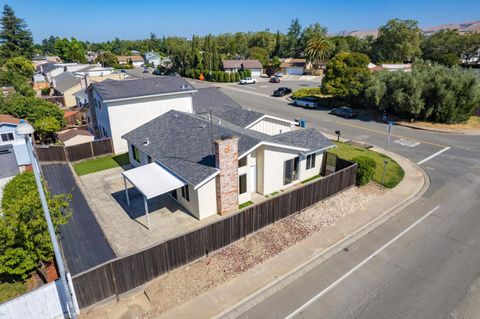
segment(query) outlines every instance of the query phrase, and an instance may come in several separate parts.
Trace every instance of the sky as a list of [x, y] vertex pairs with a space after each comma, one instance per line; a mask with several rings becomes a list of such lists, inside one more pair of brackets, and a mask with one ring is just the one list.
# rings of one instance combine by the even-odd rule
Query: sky
[[233, 1], [149, 0], [98, 0], [94, 1], [48, 0], [0, 0], [1, 5], [8, 4], [15, 10], [17, 16], [24, 19], [30, 28], [37, 43], [48, 36], [73, 37], [94, 42], [110, 40], [116, 37], [123, 39], [138, 39], [147, 38], [153, 31], [158, 37], [176, 35], [190, 38], [194, 34], [201, 35], [243, 31], [259, 31], [267, 29], [274, 31], [286, 32], [292, 19], [298, 18], [303, 26], [317, 22], [327, 27], [330, 33], [355, 30], [374, 29], [393, 18], [416, 19], [421, 27], [457, 22], [480, 20], [480, 0], [438, 0], [418, 1], [410, 0], [396, 1], [382, 0], [361, 1], [349, 0], [338, 1], [308, 0]]

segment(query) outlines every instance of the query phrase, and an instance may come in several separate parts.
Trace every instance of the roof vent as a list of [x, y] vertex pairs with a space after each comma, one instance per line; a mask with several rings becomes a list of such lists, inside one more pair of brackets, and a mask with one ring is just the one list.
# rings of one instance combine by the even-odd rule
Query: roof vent
[[179, 115], [175, 113], [176, 114], [173, 114], [174, 119], [175, 118], [178, 118], [179, 116]]
[[143, 145], [146, 146], [148, 146], [150, 142], [148, 137], [146, 138], [145, 139]]
[[222, 120], [218, 119], [218, 125], [221, 125], [221, 121]]
[[202, 129], [207, 128], [207, 125], [206, 124], [202, 124], [201, 123], [200, 128], [204, 128]]

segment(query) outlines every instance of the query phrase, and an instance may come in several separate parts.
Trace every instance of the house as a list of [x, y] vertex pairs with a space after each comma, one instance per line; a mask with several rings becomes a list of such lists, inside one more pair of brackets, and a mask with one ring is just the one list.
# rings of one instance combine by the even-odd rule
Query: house
[[111, 74], [114, 73], [114, 68], [110, 67], [104, 67], [99, 64], [92, 64], [83, 67], [74, 72], [75, 75], [81, 77], [89, 76], [90, 77], [103, 77]]
[[127, 144], [121, 136], [170, 110], [175, 110], [192, 113], [192, 95], [197, 91], [180, 76], [161, 76], [153, 78], [137, 79], [117, 81], [108, 79], [98, 83], [92, 83], [87, 90], [89, 105], [87, 113], [87, 124], [90, 131], [98, 137], [112, 137], [115, 152], [120, 153], [128, 151]]
[[243, 108], [229, 97], [223, 93], [217, 88], [210, 87], [198, 89], [193, 96], [193, 110], [195, 114], [210, 119], [210, 115], [217, 121], [225, 120], [238, 126], [246, 129], [250, 129], [256, 131], [269, 135], [273, 135], [288, 132], [297, 128], [295, 122]]
[[161, 63], [161, 58], [157, 53], [153, 52], [147, 52], [144, 56], [145, 63], [148, 64], [152, 64], [154, 68], [155, 67]]
[[288, 75], [302, 75], [304, 74], [306, 69], [307, 69], [307, 61], [306, 59], [296, 58], [288, 58], [283, 60], [279, 67], [280, 67], [280, 71]]
[[199, 220], [218, 213], [222, 215], [238, 210], [239, 205], [250, 200], [258, 194], [266, 195], [283, 190], [309, 178], [320, 174], [323, 160], [323, 152], [335, 146], [316, 129], [301, 129], [271, 136], [238, 126], [225, 120], [218, 122], [205, 119], [197, 115], [172, 110], [121, 136], [127, 141], [130, 160], [134, 168], [123, 173], [124, 177], [143, 194], [146, 208], [148, 199], [167, 193]]
[[412, 69], [412, 64], [386, 64], [376, 65], [372, 63], [369, 63], [367, 67], [368, 67], [369, 71], [374, 72], [382, 71], [384, 70], [393, 72], [397, 71], [410, 72]]
[[16, 134], [15, 129], [22, 121], [10, 115], [0, 114], [0, 179], [1, 179], [16, 175], [21, 167], [30, 164], [26, 143], [24, 137]]
[[241, 70], [247, 69], [251, 71], [252, 76], [260, 76], [262, 73], [263, 67], [260, 61], [256, 60], [223, 60], [222, 62], [224, 71], [229, 73], [232, 72], [237, 72]]
[[49, 63], [42, 64], [37, 66], [36, 69], [37, 72], [45, 76], [47, 82], [51, 82], [53, 78], [54, 77], [64, 72], [66, 70], [62, 67], [57, 65], [56, 63], [48, 62]]
[[61, 59], [57, 56], [53, 56], [35, 55], [31, 60], [34, 66], [34, 67], [51, 62], [52, 63], [61, 63]]
[[63, 96], [63, 102], [62, 104], [66, 107], [71, 107], [76, 106], [77, 102], [75, 97], [73, 94], [81, 90], [82, 86], [81, 79], [80, 79], [70, 72], [64, 72], [54, 77], [52, 81], [52, 85], [54, 89], [54, 95], [59, 96]]
[[94, 135], [89, 132], [90, 131], [75, 128], [60, 132], [57, 135], [59, 139], [65, 146], [69, 146], [81, 144], [91, 142], [95, 139]]
[[130, 56], [117, 56], [117, 60], [120, 65], [123, 65], [130, 64], [134, 67], [141, 67], [144, 63], [145, 62], [142, 56], [138, 55], [134, 55]]

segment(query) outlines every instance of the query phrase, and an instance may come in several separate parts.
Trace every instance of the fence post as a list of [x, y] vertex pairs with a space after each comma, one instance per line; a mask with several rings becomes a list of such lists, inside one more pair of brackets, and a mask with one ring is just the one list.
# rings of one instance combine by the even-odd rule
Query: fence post
[[91, 155], [92, 153], [91, 157], [94, 157], [95, 155], [93, 147], [93, 142], [89, 142], [91, 151]]
[[109, 265], [112, 277], [113, 284], [115, 292], [115, 296], [117, 303], [119, 300], [119, 295], [117, 286], [116, 281], [116, 279], [113, 267], [113, 262], [109, 262], [111, 263]]

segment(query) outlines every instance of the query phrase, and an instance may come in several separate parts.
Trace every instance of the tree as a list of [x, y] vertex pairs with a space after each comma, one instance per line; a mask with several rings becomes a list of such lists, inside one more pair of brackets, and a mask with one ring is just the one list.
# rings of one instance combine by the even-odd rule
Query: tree
[[280, 57], [282, 52], [282, 39], [279, 31], [277, 31], [275, 38], [275, 44], [273, 50], [271, 54], [272, 57]]
[[371, 75], [367, 66], [370, 61], [367, 55], [360, 53], [352, 53], [344, 52], [337, 55], [329, 61], [326, 67], [326, 72], [323, 81], [323, 92], [337, 97], [350, 99], [350, 103], [355, 103], [356, 98], [362, 94], [365, 88], [365, 86]]
[[8, 59], [7, 59], [3, 66], [10, 72], [14, 73], [26, 78], [26, 79], [30, 79], [33, 75], [35, 73], [35, 69], [31, 61], [26, 59], [26, 58], [19, 56], [20, 57], [16, 57]]
[[373, 54], [376, 61], [385, 62], [393, 62], [397, 63], [412, 62], [421, 56], [421, 31], [418, 26], [418, 22], [414, 20], [408, 20], [392, 19], [385, 25], [379, 28], [378, 36], [374, 43], [374, 50]]
[[55, 42], [55, 51], [64, 62], [71, 62], [86, 63], [87, 61], [84, 49], [82, 45], [79, 41], [72, 37], [70, 41], [67, 38], [59, 39]]
[[449, 66], [451, 66], [459, 64], [462, 56], [462, 37], [457, 30], [442, 30], [433, 34], [433, 35], [424, 37], [421, 45], [423, 58]]
[[51, 116], [47, 116], [39, 119], [34, 122], [33, 125], [38, 136], [40, 140], [43, 144], [47, 143], [49, 141], [53, 141], [55, 140], [54, 135], [55, 132], [59, 131], [61, 127], [58, 121], [55, 117]]
[[285, 47], [284, 52], [286, 57], [299, 57], [302, 52], [301, 46], [300, 39], [302, 28], [297, 17], [296, 19], [292, 20], [287, 33], [285, 41]]
[[[0, 219], [0, 274], [15, 279], [26, 279], [29, 273], [45, 262], [50, 262], [53, 258], [53, 250], [33, 173], [25, 172], [14, 177], [5, 187], [1, 204], [3, 215]], [[53, 224], [58, 234], [58, 226], [66, 223], [72, 214], [68, 209], [69, 196], [63, 194], [51, 196], [46, 187], [44, 187]]]
[[250, 53], [249, 55], [250, 59], [254, 59], [259, 60], [265, 67], [268, 63], [269, 59], [269, 54], [267, 50], [261, 47], [253, 47], [251, 48], [250, 49]]
[[106, 52], [101, 52], [97, 57], [95, 61], [95, 62], [100, 63], [105, 67], [119, 67], [116, 55], [109, 51], [104, 51]]
[[29, 58], [33, 55], [33, 38], [31, 33], [23, 19], [16, 17], [14, 11], [9, 5], [5, 5], [0, 23], [2, 26], [0, 33], [0, 41], [1, 45], [0, 50], [0, 56], [5, 59], [15, 57], [21, 56]]
[[0, 105], [0, 113], [10, 114], [18, 118], [25, 119], [33, 125], [35, 125], [35, 122], [45, 117], [51, 116], [55, 118], [62, 127], [64, 124], [63, 112], [53, 103], [34, 97], [29, 97], [21, 96], [16, 94], [8, 99], [6, 104]]
[[59, 37], [51, 35], [50, 37], [42, 40], [42, 46], [43, 54], [56, 54], [55, 47], [55, 45], [56, 41], [60, 39]]
[[308, 42], [305, 49], [305, 53], [307, 60], [311, 62], [315, 68], [318, 68], [320, 64], [324, 62], [329, 56], [333, 48], [333, 44], [330, 40], [323, 36], [319, 37], [311, 38]]
[[392, 72], [384, 71], [376, 73], [369, 82], [365, 93], [366, 101], [373, 107], [413, 119], [421, 119], [435, 122], [448, 123], [459, 123], [468, 120], [480, 102], [480, 88], [474, 73], [469, 70], [464, 70], [457, 67], [450, 68], [436, 64], [417, 63], [411, 72]]
[[313, 39], [317, 39], [326, 38], [327, 36], [327, 28], [317, 23], [310, 25], [304, 29], [300, 36], [299, 41], [300, 50], [302, 51], [300, 53], [302, 56], [305, 51], [309, 41]]

